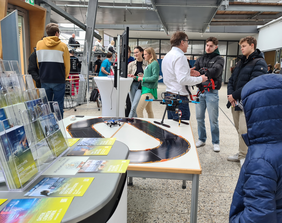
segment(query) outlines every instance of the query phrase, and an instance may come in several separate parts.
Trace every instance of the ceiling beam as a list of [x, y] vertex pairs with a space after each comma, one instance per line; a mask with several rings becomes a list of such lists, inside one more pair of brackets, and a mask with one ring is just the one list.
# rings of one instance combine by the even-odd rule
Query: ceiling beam
[[[221, 15], [216, 15], [215, 14], [214, 19], [227, 19], [225, 20], [232, 19], [246, 19], [244, 20], [251, 19], [253, 17], [255, 16], [253, 14], [251, 18], [250, 15], [242, 14], [234, 14], [230, 15], [230, 14], [227, 15], [223, 14], [219, 14]], [[281, 15], [282, 17], [282, 13], [280, 14], [281, 13], [274, 15], [261, 15], [261, 14], [256, 16], [255, 18], [258, 19], [264, 19], [269, 20], [267, 19], [271, 20], [279, 18]]]
[[227, 22], [222, 21], [220, 22], [211, 22], [211, 24], [209, 25], [216, 26], [250, 26], [254, 25], [258, 26], [259, 25], [263, 25], [267, 23], [267, 21], [261, 22], [263, 21], [234, 21], [236, 22], [232, 21], [225, 21]]
[[203, 33], [205, 32], [207, 28], [210, 24], [212, 20], [216, 14], [219, 8], [221, 7], [223, 0], [218, 0], [216, 6], [216, 7], [213, 11], [210, 17], [209, 16], [209, 20], [207, 24], [204, 24], [203, 28], [202, 29], [202, 33]]
[[[86, 30], [86, 25], [81, 22], [77, 19], [71, 15], [69, 14], [61, 8], [59, 7], [50, 0], [42, 0], [40, 1], [47, 4], [51, 7], [52, 11], [56, 12], [58, 14], [68, 20], [72, 23], [84, 30]], [[94, 33], [94, 37], [98, 38], [96, 39], [101, 39], [101, 36], [95, 32]]]
[[154, 9], [157, 15], [157, 16], [159, 19], [163, 27], [163, 28], [167, 35], [168, 35], [168, 30], [166, 24], [165, 24], [163, 19], [161, 15], [159, 13], [156, 7], [156, 5], [155, 0], [151, 0], [152, 6]]
[[258, 31], [257, 26], [227, 26], [229, 25], [223, 26], [213, 26], [211, 23], [209, 30], [210, 33], [258, 33]]
[[188, 5], [184, 4], [186, 5], [182, 4], [184, 5], [180, 4], [156, 4], [157, 7], [179, 7], [184, 8], [182, 7], [189, 8], [217, 8], [217, 6], [211, 5]]
[[227, 11], [249, 11], [266, 12], [282, 12], [282, 5], [277, 5], [273, 6], [267, 5], [255, 5], [249, 4], [251, 5], [230, 5], [226, 8], [223, 6], [220, 7], [220, 10]]

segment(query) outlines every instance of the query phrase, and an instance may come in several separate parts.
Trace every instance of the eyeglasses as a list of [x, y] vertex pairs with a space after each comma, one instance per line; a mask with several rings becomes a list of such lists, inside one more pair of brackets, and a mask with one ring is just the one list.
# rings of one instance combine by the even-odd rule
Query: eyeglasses
[[187, 41], [188, 45], [190, 43], [189, 40], [185, 40], [187, 39], [183, 40], [183, 41]]

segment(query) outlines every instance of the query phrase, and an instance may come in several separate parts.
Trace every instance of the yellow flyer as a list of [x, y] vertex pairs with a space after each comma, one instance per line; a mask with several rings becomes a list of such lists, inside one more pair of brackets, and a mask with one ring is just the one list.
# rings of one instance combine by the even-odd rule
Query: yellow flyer
[[92, 182], [94, 178], [95, 177], [81, 178], [71, 178], [51, 177], [47, 177], [45, 178], [44, 178], [34, 187], [27, 193], [26, 192], [25, 196], [38, 196], [59, 197], [66, 197], [83, 196], [86, 191]]
[[73, 146], [74, 144], [80, 140], [80, 138], [68, 138], [67, 140], [69, 147]]
[[125, 173], [129, 164], [130, 160], [88, 160], [81, 168], [78, 172], [93, 172], [112, 173]]
[[1, 205], [8, 200], [6, 199], [0, 199], [0, 205]]
[[102, 155], [107, 156], [110, 151], [112, 147], [113, 146], [76, 146], [72, 151], [68, 153], [68, 156], [85, 156]]
[[10, 223], [19, 222], [23, 223], [38, 222], [60, 223], [62, 220], [73, 199], [72, 197], [63, 198], [59, 197], [60, 198], [40, 198], [18, 199], [14, 199], [9, 202], [6, 206], [0, 213], [0, 222]]

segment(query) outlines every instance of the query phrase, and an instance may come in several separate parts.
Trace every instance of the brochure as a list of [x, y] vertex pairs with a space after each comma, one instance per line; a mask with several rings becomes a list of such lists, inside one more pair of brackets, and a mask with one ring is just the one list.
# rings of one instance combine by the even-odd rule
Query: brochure
[[50, 113], [50, 114], [40, 117], [39, 119], [43, 132], [46, 138], [47, 137], [51, 135], [51, 134], [55, 132], [59, 129], [59, 125], [57, 123], [53, 113]]
[[114, 143], [116, 139], [117, 138], [84, 138], [80, 141], [79, 141], [78, 145], [81, 146], [112, 146]]
[[42, 174], [47, 175], [75, 175], [78, 171], [88, 159], [90, 157], [61, 157], [47, 170]]
[[100, 155], [108, 155], [109, 151], [111, 150], [112, 146], [76, 146], [69, 154], [68, 152], [68, 156], [84, 156], [89, 155], [87, 156]]
[[81, 177], [77, 178], [73, 178], [51, 177], [47, 177], [45, 178], [44, 178], [27, 193], [24, 195], [29, 197], [34, 196], [38, 196], [59, 197], [68, 197], [79, 196], [83, 196], [86, 191], [94, 179], [94, 177], [82, 178]]
[[59, 197], [57, 198], [40, 198], [18, 199], [14, 199], [9, 202], [6, 206], [0, 213], [0, 222], [11, 223], [21, 222], [22, 223], [37, 222], [41, 222], [60, 223], [62, 220], [74, 197]]
[[0, 199], [0, 205], [1, 205], [8, 200], [6, 199]]
[[32, 154], [26, 137], [25, 131], [23, 126], [17, 126], [7, 130], [5, 134], [1, 134], [2, 141], [4, 150], [5, 159], [12, 177], [17, 188], [29, 181], [31, 177], [35, 175], [38, 171]]
[[130, 160], [88, 160], [82, 167], [78, 172], [93, 172], [112, 173], [125, 173], [129, 164]]
[[80, 138], [69, 138], [67, 139], [69, 146], [70, 147], [74, 145], [74, 144], [80, 140]]
[[41, 99], [34, 99], [36, 100], [32, 100], [25, 102], [26, 104], [27, 110], [28, 110], [30, 115], [31, 121], [33, 121], [42, 116], [42, 111], [41, 107], [42, 103]]
[[34, 158], [37, 162], [38, 166], [42, 166], [43, 164], [48, 163], [54, 159], [53, 153], [51, 151], [46, 140], [44, 138], [43, 140], [36, 144], [35, 148], [36, 148], [35, 152], [34, 153], [36, 154], [33, 154]]
[[53, 133], [53, 134], [48, 136], [47, 139], [47, 141], [51, 149], [55, 156], [58, 156], [67, 149], [68, 149], [68, 146], [64, 137], [60, 129]]

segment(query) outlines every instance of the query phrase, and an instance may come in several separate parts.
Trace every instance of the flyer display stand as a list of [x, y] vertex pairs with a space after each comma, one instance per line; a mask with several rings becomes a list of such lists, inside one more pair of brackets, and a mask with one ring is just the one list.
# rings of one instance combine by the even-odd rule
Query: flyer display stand
[[2, 171], [9, 191], [23, 191], [29, 186], [51, 165], [69, 149], [67, 142], [61, 131], [60, 125], [61, 115], [59, 111], [59, 107], [57, 102], [48, 102], [46, 95], [45, 89], [35, 89], [31, 75], [26, 75], [22, 76], [17, 74], [17, 63], [14, 61], [4, 61], [0, 60], [0, 83], [2, 87], [0, 90], [0, 159]]

